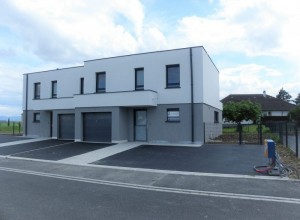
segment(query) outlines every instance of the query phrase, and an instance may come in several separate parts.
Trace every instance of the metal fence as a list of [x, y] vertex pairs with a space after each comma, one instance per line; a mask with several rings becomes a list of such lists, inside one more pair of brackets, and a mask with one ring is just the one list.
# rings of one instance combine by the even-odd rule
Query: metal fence
[[10, 121], [0, 121], [0, 134], [18, 135], [22, 135], [22, 129], [23, 131], [22, 124], [23, 123], [16, 121], [18, 122]]
[[300, 134], [299, 132], [300, 126], [295, 123], [287, 122], [270, 122], [272, 123], [256, 124], [242, 124], [239, 126], [236, 124], [223, 124], [221, 128], [212, 123], [204, 123], [204, 131], [205, 143], [212, 143], [235, 144], [263, 144], [263, 139], [273, 139], [275, 142], [283, 144], [283, 146], [289, 147], [295, 154], [299, 158], [299, 150]]

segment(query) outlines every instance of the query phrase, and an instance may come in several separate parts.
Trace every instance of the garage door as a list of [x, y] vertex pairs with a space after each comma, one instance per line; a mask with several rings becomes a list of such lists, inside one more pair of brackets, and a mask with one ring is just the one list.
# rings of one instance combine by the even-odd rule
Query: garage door
[[75, 127], [75, 115], [73, 114], [61, 114], [57, 117], [59, 117], [59, 139], [63, 139], [72, 140], [74, 139]]
[[83, 116], [83, 138], [85, 141], [102, 142], [111, 142], [112, 118], [111, 113], [84, 113]]

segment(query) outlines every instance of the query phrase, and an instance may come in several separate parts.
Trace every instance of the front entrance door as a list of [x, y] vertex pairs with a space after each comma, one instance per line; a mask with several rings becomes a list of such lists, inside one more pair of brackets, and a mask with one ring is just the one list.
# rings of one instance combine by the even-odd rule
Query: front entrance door
[[147, 141], [147, 110], [135, 110], [134, 115], [134, 131], [135, 141]]

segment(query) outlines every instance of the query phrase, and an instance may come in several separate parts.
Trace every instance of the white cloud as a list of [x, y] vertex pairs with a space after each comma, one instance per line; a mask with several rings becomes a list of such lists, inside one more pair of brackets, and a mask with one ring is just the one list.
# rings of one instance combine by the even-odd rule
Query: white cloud
[[287, 91], [294, 97], [296, 97], [296, 92], [292, 92], [300, 88], [300, 81], [292, 82], [288, 83], [284, 83], [282, 78], [286, 77], [282, 73], [275, 69], [270, 68], [265, 66], [254, 64], [247, 64], [243, 65], [239, 65], [232, 67], [225, 68], [221, 70], [220, 80], [221, 99], [230, 94], [261, 94], [265, 90], [269, 95], [276, 96], [282, 87]]

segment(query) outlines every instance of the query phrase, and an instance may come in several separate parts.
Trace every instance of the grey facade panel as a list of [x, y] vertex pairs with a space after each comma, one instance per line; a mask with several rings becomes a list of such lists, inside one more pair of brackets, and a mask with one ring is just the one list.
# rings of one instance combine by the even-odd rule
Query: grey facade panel
[[58, 138], [61, 139], [69, 140], [73, 140], [75, 136], [75, 114], [60, 114], [58, 115], [59, 123], [59, 133]]
[[[36, 111], [28, 110], [27, 113], [27, 119], [28, 117], [27, 124], [27, 136], [40, 137], [50, 137], [51, 135], [51, 128], [50, 130], [51, 122], [51, 116], [52, 112], [50, 111]], [[34, 119], [34, 113], [39, 113], [40, 115], [40, 120], [39, 122], [35, 122]], [[26, 115], [26, 111], [24, 111], [24, 115]]]

